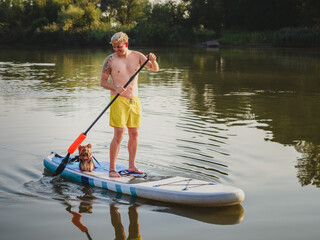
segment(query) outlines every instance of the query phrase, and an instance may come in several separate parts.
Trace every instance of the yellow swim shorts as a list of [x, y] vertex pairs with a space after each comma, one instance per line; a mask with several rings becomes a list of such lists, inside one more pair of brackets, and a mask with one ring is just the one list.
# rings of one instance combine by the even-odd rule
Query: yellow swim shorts
[[[130, 98], [119, 96], [113, 103], [110, 107], [110, 120], [109, 122], [110, 126], [115, 127], [125, 128], [126, 126], [130, 128], [140, 127], [141, 117], [141, 105], [140, 100], [137, 96], [133, 98]], [[111, 101], [115, 96], [116, 95], [111, 95]]]

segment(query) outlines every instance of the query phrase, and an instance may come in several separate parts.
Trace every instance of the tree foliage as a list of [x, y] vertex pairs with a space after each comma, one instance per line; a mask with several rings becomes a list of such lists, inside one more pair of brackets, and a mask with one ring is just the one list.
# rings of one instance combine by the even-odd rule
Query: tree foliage
[[208, 29], [212, 29], [218, 32], [220, 32], [222, 27], [223, 19], [223, 4], [224, 0], [184, 0], [184, 3], [187, 4], [187, 9], [189, 17], [189, 24], [194, 27], [198, 27], [199, 26], [204, 27]]
[[96, 3], [87, 1], [83, 1], [77, 4], [71, 4], [66, 7], [62, 6], [61, 10], [58, 13], [57, 21], [63, 30], [66, 31], [70, 29], [90, 27], [93, 26], [98, 25], [101, 17], [101, 13], [100, 9], [96, 8], [95, 4]]
[[183, 3], [178, 3], [174, 1], [168, 1], [164, 3], [157, 3], [144, 9], [147, 17], [145, 20], [139, 22], [135, 27], [131, 33], [138, 44], [143, 42], [155, 45], [181, 45], [194, 43], [203, 41], [214, 36], [214, 31], [199, 29], [190, 25], [188, 18], [187, 5]]
[[137, 22], [145, 18], [144, 12], [144, 8], [149, 4], [149, 0], [101, 0], [101, 7], [102, 9], [109, 18], [110, 19], [114, 19], [120, 23], [121, 25], [128, 26], [133, 23]]
[[320, 1], [316, 0], [217, 0], [184, 0], [178, 1], [168, 0], [164, 2], [151, 3], [147, 0], [0, 0], [0, 42], [3, 43], [27, 41], [34, 42], [35, 39], [44, 42], [53, 39], [65, 42], [66, 36], [70, 37], [69, 43], [73, 40], [80, 42], [86, 38], [86, 42], [95, 41], [102, 42], [104, 38], [121, 29], [125, 29], [135, 36], [136, 43], [173, 44], [192, 43], [216, 37], [226, 30], [255, 31], [275, 31], [284, 28], [307, 28], [315, 31], [320, 28]]

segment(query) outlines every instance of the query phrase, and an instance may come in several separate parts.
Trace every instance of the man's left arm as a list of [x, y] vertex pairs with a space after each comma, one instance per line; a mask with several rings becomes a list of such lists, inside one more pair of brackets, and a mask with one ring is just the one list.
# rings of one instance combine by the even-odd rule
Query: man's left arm
[[[159, 70], [159, 66], [156, 60], [156, 58], [155, 54], [151, 53], [149, 53], [149, 57], [148, 55], [149, 60], [147, 64], [144, 66], [146, 67], [152, 71], [154, 72], [158, 72]], [[143, 59], [140, 59], [140, 63], [142, 64], [147, 58], [142, 54], [141, 55]]]
[[150, 63], [151, 67], [149, 69], [154, 72], [158, 72], [159, 70], [159, 66], [156, 60], [156, 58], [155, 54], [151, 53], [149, 53], [149, 61], [147, 65]]

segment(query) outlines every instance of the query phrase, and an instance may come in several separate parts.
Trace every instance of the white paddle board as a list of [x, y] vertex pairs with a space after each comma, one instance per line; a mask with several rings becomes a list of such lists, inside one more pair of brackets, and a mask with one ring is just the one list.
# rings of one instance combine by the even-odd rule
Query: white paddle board
[[[175, 176], [149, 176], [147, 175], [143, 177], [129, 174], [120, 178], [110, 178], [108, 169], [109, 167], [109, 162], [99, 162], [100, 164], [95, 164], [96, 168], [91, 172], [81, 171], [79, 167], [79, 162], [70, 162], [61, 174], [61, 176], [76, 182], [84, 184], [88, 184], [95, 187], [100, 187], [112, 191], [120, 193], [148, 199], [178, 204], [198, 206], [224, 206], [240, 204], [244, 200], [245, 196], [244, 192], [239, 188], [190, 178]], [[54, 173], [55, 171], [62, 161], [63, 157], [55, 153], [52, 153], [44, 159], [44, 166], [50, 171]], [[117, 171], [126, 170], [126, 167], [117, 164]]]

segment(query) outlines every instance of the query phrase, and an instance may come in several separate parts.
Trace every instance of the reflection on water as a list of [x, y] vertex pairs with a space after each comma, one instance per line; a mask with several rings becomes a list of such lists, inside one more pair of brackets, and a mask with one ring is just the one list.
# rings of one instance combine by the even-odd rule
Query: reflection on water
[[302, 157], [298, 159], [296, 167], [298, 171], [297, 175], [300, 182], [302, 186], [305, 186], [311, 184], [317, 186], [315, 187], [320, 187], [320, 145], [314, 145], [313, 143], [302, 141], [298, 142], [295, 147], [297, 151], [302, 153]]
[[[320, 60], [319, 50], [299, 50], [295, 51], [285, 50], [270, 50], [248, 49], [202, 53], [191, 53], [184, 58], [178, 58], [174, 64], [189, 66], [180, 69], [181, 79], [183, 79], [182, 90], [188, 101], [187, 110], [194, 113], [195, 117], [181, 115], [181, 123], [177, 126], [183, 128], [185, 132], [192, 132], [209, 136], [205, 139], [211, 143], [204, 141], [205, 146], [212, 146], [211, 152], [228, 155], [223, 146], [228, 142], [228, 127], [245, 125], [249, 125], [265, 131], [266, 135], [265, 140], [293, 146], [304, 156], [298, 160], [298, 178], [303, 186], [311, 183], [319, 187], [319, 169], [320, 159], [319, 155], [320, 139], [320, 93]], [[200, 145], [201, 141], [192, 140], [192, 146]]]
[[71, 221], [76, 227], [87, 235], [88, 239], [92, 239], [89, 233], [88, 228], [81, 223], [82, 214], [80, 213], [91, 213], [93, 212], [89, 212], [83, 211], [83, 208], [80, 204], [79, 208], [79, 212], [73, 211], [71, 210], [72, 206], [66, 202], [65, 205], [67, 205], [66, 211], [68, 212], [72, 215], [72, 219]]
[[158, 212], [163, 212], [180, 216], [189, 218], [203, 222], [211, 224], [222, 225], [232, 225], [241, 223], [244, 218], [244, 209], [240, 204], [238, 205], [223, 207], [200, 208], [194, 207], [181, 207], [177, 206], [164, 208], [155, 210]]
[[110, 207], [110, 211], [111, 221], [113, 226], [115, 230], [115, 239], [117, 240], [134, 239], [138, 240], [143, 238], [140, 236], [139, 225], [138, 214], [137, 210], [137, 206], [133, 205], [133, 206], [128, 207], [129, 227], [128, 233], [128, 238], [126, 238], [126, 236], [123, 225], [122, 226], [121, 216], [119, 212], [118, 213], [118, 208], [114, 205], [116, 204], [111, 204]]
[[[11, 96], [28, 97], [26, 96], [41, 97], [46, 97], [49, 93], [49, 97], [60, 96], [67, 93], [69, 94], [83, 88], [89, 89], [96, 86], [97, 78], [99, 74], [101, 56], [95, 54], [95, 52], [79, 51], [74, 56], [75, 52], [57, 51], [35, 51], [39, 53], [36, 56], [28, 55], [29, 51], [17, 51], [12, 56], [11, 52], [1, 51], [0, 67], [1, 87], [0, 94], [5, 97]], [[7, 59], [12, 61], [5, 61], [1, 59]]]
[[[235, 206], [220, 208], [196, 208], [191, 210], [184, 207], [174, 207], [159, 209], [154, 210], [159, 212], [173, 214], [184, 217], [189, 217], [196, 220], [205, 222], [206, 223], [223, 225], [238, 224], [243, 220], [243, 216], [244, 212], [240, 204]], [[138, 209], [141, 205], [136, 204], [128, 205], [128, 216], [129, 221], [128, 234], [128, 238], [126, 238], [126, 233], [121, 219], [121, 215], [118, 210], [117, 204], [113, 203], [109, 205], [110, 207], [110, 217], [107, 217], [107, 219], [111, 219], [111, 223], [114, 228], [115, 239], [119, 240], [122, 239], [142, 239], [140, 234], [139, 223], [139, 218]], [[92, 206], [88, 203], [80, 202], [79, 211], [72, 211], [72, 207], [69, 203], [65, 202], [67, 212], [69, 212], [72, 216], [71, 222], [79, 229], [87, 235], [88, 239], [92, 239], [87, 226], [83, 225], [81, 221], [82, 215], [81, 213], [92, 213]], [[88, 205], [90, 205], [90, 210], [88, 210]], [[85, 208], [82, 206], [85, 204]]]
[[[94, 206], [100, 202], [108, 202], [110, 216], [106, 216], [106, 226], [109, 220], [114, 228], [115, 239], [141, 239], [139, 227], [139, 208], [143, 208], [145, 205], [152, 206], [151, 211], [176, 215], [181, 217], [188, 218], [210, 224], [227, 225], [238, 224], [244, 219], [244, 211], [241, 205], [225, 207], [183, 207], [170, 204], [137, 198], [130, 196], [112, 192], [102, 189], [93, 188], [89, 186], [83, 186], [74, 182], [65, 181], [60, 177], [45, 176], [38, 181], [26, 183], [25, 185], [30, 191], [34, 191], [33, 194], [41, 196], [46, 195], [52, 198], [60, 201], [70, 215], [71, 222], [82, 232], [84, 233], [88, 239], [94, 239], [94, 232], [90, 231], [90, 226], [83, 224], [83, 220], [85, 221], [87, 214], [95, 214]], [[129, 224], [128, 231], [128, 238], [126, 238], [126, 232], [123, 225], [119, 211], [119, 206], [123, 207], [127, 207]]]

